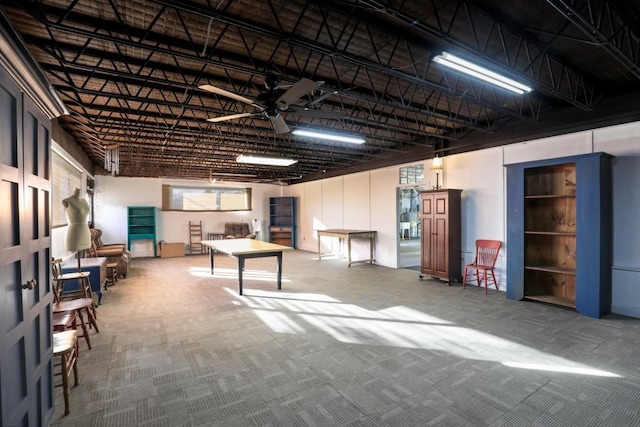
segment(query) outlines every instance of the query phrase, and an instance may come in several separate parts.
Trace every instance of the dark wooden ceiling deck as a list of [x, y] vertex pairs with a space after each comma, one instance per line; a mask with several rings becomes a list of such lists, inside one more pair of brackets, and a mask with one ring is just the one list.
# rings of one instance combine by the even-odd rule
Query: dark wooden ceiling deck
[[[77, 0], [8, 0], [0, 7], [72, 114], [59, 120], [67, 131], [79, 142], [101, 174], [106, 144], [119, 144], [121, 176], [195, 178], [234, 176], [239, 181], [294, 183], [347, 173], [509, 143], [534, 137], [639, 119], [640, 99], [640, 6], [634, 2], [597, 0], [505, 2], [500, 0], [478, 1], [333, 1]], [[275, 132], [263, 115], [210, 124], [207, 118], [255, 111], [255, 107], [198, 89], [201, 84], [210, 84], [255, 100], [264, 89], [263, 82], [270, 73], [278, 76], [284, 89], [304, 77], [321, 83], [295, 103], [299, 108], [323, 113], [316, 117], [289, 111], [281, 113], [290, 129], [313, 127], [358, 134], [367, 138], [363, 145], [315, 141]], [[535, 90], [526, 96], [515, 95], [446, 70], [431, 59], [444, 50], [467, 57], [529, 84]], [[295, 158], [299, 162], [289, 167], [239, 165], [234, 161], [239, 153]]]

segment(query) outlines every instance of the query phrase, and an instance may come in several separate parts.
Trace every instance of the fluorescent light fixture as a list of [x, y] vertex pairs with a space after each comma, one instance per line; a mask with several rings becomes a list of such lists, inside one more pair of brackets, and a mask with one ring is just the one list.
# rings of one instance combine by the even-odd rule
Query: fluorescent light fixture
[[355, 137], [343, 135], [307, 130], [298, 129], [291, 132], [295, 135], [306, 137], [322, 139], [334, 141], [350, 143], [357, 144], [363, 144], [365, 141], [365, 139], [360, 137]]
[[433, 61], [482, 80], [519, 94], [524, 94], [532, 91], [532, 88], [508, 78], [453, 55], [443, 51], [442, 54], [433, 58]]
[[235, 173], [217, 172], [212, 172], [211, 175], [215, 176], [219, 176], [238, 177], [257, 177], [257, 175], [256, 174], [242, 173]]
[[242, 154], [237, 156], [236, 162], [241, 163], [246, 163], [263, 165], [280, 166], [289, 166], [297, 162], [297, 160], [282, 158], [260, 156], [248, 155], [244, 155]]

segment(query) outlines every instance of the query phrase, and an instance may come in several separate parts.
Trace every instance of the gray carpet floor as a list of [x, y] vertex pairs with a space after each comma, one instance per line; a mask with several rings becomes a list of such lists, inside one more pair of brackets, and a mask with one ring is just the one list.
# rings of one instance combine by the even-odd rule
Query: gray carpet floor
[[359, 263], [348, 268], [344, 260], [318, 257], [306, 251], [285, 252], [283, 290], [276, 290], [274, 258], [247, 260], [243, 297], [237, 295], [237, 261], [217, 255], [215, 275], [210, 276], [208, 255], [158, 259], [134, 259], [129, 277], [106, 291], [98, 311], [99, 333], [91, 332], [93, 347], [90, 351], [82, 340], [79, 359], [80, 385], [71, 390], [71, 415], [64, 416], [61, 390], [56, 388], [54, 426], [589, 426], [640, 426], [640, 320], [613, 315], [600, 320], [584, 317], [569, 309], [537, 303], [506, 300], [504, 293], [446, 284], [430, 280], [420, 281], [415, 271]]

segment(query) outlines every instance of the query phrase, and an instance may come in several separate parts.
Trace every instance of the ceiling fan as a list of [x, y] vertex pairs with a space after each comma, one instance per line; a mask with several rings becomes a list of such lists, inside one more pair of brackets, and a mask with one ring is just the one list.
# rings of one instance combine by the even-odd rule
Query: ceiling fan
[[280, 82], [277, 76], [270, 74], [265, 79], [264, 86], [266, 90], [259, 94], [255, 100], [237, 94], [212, 85], [200, 85], [200, 89], [254, 106], [258, 111], [251, 113], [241, 113], [206, 119], [210, 122], [222, 122], [247, 117], [257, 117], [264, 116], [270, 121], [274, 131], [278, 134], [288, 133], [290, 129], [280, 114], [286, 112], [294, 113], [303, 116], [307, 116], [337, 119], [344, 117], [344, 113], [310, 109], [304, 106], [293, 105], [293, 103], [305, 95], [317, 89], [322, 82], [316, 82], [306, 78], [302, 78], [292, 85], [285, 91], [280, 90]]

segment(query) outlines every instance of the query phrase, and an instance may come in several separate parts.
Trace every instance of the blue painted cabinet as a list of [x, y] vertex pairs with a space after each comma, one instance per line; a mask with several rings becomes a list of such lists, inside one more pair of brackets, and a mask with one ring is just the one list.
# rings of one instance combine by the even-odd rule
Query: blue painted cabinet
[[598, 318], [611, 312], [612, 215], [612, 204], [611, 155], [604, 153], [592, 153], [582, 155], [507, 165], [507, 298], [517, 300], [527, 299], [575, 308], [580, 313], [587, 316]]

